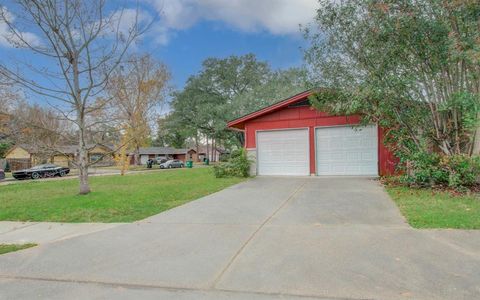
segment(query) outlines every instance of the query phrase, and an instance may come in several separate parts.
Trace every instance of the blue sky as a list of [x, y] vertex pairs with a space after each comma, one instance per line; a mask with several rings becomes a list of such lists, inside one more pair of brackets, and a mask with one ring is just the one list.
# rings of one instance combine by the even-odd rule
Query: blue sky
[[[202, 61], [209, 57], [223, 58], [231, 55], [256, 54], [259, 60], [267, 61], [275, 69], [302, 65], [302, 52], [300, 48], [306, 44], [299, 30], [299, 24], [306, 25], [312, 21], [318, 6], [317, 0], [167, 0], [142, 0], [138, 8], [139, 19], [148, 22], [153, 21], [150, 29], [136, 45], [134, 51], [150, 53], [168, 66], [172, 74], [172, 85], [178, 89], [182, 88], [187, 78], [200, 70]], [[34, 65], [48, 66], [41, 57], [32, 55], [26, 51], [12, 48], [2, 36], [7, 32], [6, 26], [0, 22], [0, 63], [10, 62], [10, 57], [28, 61]], [[109, 2], [109, 9], [126, 8], [125, 12], [122, 16], [122, 23], [128, 26], [136, 14], [136, 1], [130, 0]], [[34, 31], [24, 27], [24, 34], [29, 35], [32, 40], [37, 39]], [[10, 8], [14, 21], [15, 19], [15, 9]]]
[[279, 36], [264, 32], [251, 33], [223, 27], [218, 22], [206, 21], [202, 21], [187, 30], [176, 33], [171, 39], [167, 45], [150, 45], [150, 51], [157, 58], [165, 62], [169, 67], [173, 75], [173, 83], [177, 88], [181, 88], [188, 77], [200, 70], [202, 61], [208, 57], [217, 57], [221, 58], [233, 55], [241, 55], [254, 52], [259, 60], [268, 61], [273, 68], [288, 68], [294, 66], [300, 66], [302, 63], [302, 52], [300, 47], [306, 44], [300, 35], [287, 35]]

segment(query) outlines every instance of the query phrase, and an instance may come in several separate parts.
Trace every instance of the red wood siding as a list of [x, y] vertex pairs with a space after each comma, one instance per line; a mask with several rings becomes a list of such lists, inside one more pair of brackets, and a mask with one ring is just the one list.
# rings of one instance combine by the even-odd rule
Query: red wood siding
[[[315, 127], [359, 124], [359, 116], [328, 116], [325, 112], [320, 112], [311, 107], [305, 106], [304, 107], [284, 108], [247, 121], [245, 123], [245, 148], [256, 148], [256, 131], [260, 130], [298, 128], [309, 128], [310, 150], [310, 174], [316, 174], [315, 153]], [[384, 146], [383, 141], [384, 135], [383, 130], [379, 127], [379, 151], [378, 155], [379, 163], [379, 171], [380, 175], [394, 174], [395, 163], [395, 159], [391, 152]]]
[[186, 155], [184, 154], [175, 154], [174, 153], [173, 158], [176, 159], [180, 160], [184, 162], [186, 161]]
[[399, 162], [399, 158], [394, 155], [392, 151], [389, 150], [387, 146], [384, 145], [385, 130], [379, 126], [379, 165], [380, 175], [384, 176], [387, 175], [394, 175], [395, 173], [396, 166]]

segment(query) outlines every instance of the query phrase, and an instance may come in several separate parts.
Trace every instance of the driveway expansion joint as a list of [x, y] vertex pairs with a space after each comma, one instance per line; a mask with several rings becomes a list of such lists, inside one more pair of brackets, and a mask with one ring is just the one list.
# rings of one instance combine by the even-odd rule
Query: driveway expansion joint
[[[31, 226], [37, 225], [40, 222], [22, 222], [22, 224], [26, 224], [27, 225], [18, 226], [20, 227], [15, 227], [9, 230], [4, 232], [0, 232], [0, 235], [5, 234], [7, 234], [14, 231], [24, 229]], [[3, 222], [5, 221], [0, 221], [0, 225]], [[5, 222], [9, 222], [11, 221], [7, 221]]]
[[254, 238], [261, 229], [283, 208], [294, 198], [297, 193], [303, 189], [307, 182], [308, 181], [303, 181], [301, 185], [294, 190], [290, 195], [271, 215], [266, 218], [239, 249], [230, 260], [226, 266], [222, 270], [218, 276], [217, 276], [212, 285], [211, 288], [215, 288], [223, 276], [230, 267], [247, 246]]

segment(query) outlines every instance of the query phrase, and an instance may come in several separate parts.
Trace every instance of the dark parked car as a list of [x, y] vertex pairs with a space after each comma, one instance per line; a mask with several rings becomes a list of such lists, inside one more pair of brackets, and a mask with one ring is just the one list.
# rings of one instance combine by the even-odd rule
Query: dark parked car
[[160, 164], [160, 168], [162, 169], [167, 168], [183, 168], [184, 166], [184, 162], [180, 160], [169, 160], [165, 162]]
[[63, 167], [52, 164], [41, 164], [43, 165], [38, 165], [29, 169], [20, 170], [12, 172], [12, 176], [16, 179], [29, 179], [27, 178], [35, 179], [58, 176], [63, 177], [67, 175], [70, 171], [70, 169], [66, 167]]
[[160, 164], [164, 163], [168, 161], [167, 159], [161, 157], [157, 157], [155, 160], [156, 164]]
[[0, 169], [0, 181], [4, 179], [5, 179], [5, 173], [3, 169]]

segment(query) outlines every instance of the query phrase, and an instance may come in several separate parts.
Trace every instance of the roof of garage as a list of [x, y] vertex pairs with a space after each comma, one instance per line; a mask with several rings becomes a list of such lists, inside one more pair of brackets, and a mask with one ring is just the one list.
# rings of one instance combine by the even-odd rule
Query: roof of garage
[[228, 122], [227, 126], [231, 128], [244, 129], [244, 124], [248, 121], [269, 113], [273, 112], [298, 102], [304, 100], [315, 92], [315, 90], [309, 90], [302, 92], [286, 99], [280, 101], [268, 106], [248, 114]]

